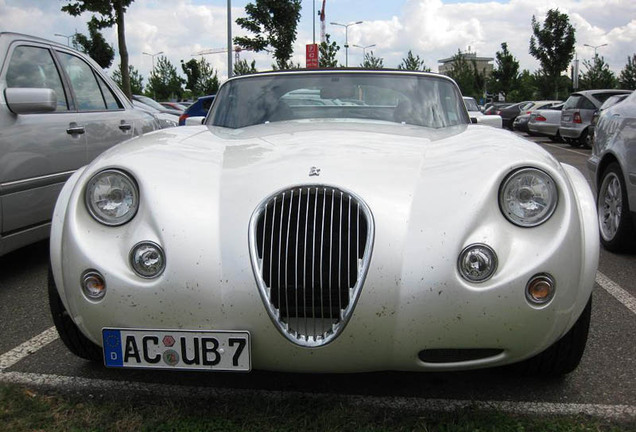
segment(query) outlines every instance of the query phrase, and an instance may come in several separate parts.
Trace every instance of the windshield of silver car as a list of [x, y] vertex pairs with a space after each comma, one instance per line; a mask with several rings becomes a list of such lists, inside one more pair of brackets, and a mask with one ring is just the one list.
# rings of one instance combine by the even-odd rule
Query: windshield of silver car
[[437, 128], [469, 123], [460, 93], [452, 82], [443, 78], [427, 75], [388, 73], [324, 72], [320, 73], [285, 73], [266, 75], [254, 75], [228, 81], [217, 94], [217, 100], [208, 119], [210, 125], [232, 128], [241, 128], [271, 122], [312, 119], [353, 119], [365, 121], [402, 123]]

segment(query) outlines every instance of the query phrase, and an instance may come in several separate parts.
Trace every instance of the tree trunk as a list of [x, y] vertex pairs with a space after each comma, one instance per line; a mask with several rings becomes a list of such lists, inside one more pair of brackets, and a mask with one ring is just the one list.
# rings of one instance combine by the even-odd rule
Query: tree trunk
[[122, 89], [128, 98], [132, 99], [129, 70], [129, 61], [126, 43], [125, 35], [124, 12], [124, 6], [120, 0], [114, 0], [114, 4], [116, 17], [119, 53], [120, 51], [122, 85]]

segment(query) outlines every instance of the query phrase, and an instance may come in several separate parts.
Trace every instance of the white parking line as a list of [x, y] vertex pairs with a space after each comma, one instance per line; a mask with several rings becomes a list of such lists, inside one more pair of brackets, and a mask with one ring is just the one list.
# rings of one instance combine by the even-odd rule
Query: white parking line
[[599, 285], [614, 297], [632, 312], [636, 315], [636, 298], [635, 298], [625, 290], [602, 273], [597, 271], [596, 278], [596, 283]]
[[97, 379], [28, 373], [7, 372], [0, 374], [0, 381], [8, 383], [52, 389], [63, 389], [68, 392], [87, 391], [101, 393], [119, 394], [125, 389], [126, 394], [143, 395], [164, 395], [169, 394], [171, 398], [207, 398], [214, 397], [220, 400], [250, 396], [255, 396], [270, 400], [307, 399], [324, 400], [332, 402], [337, 398], [357, 406], [405, 409], [422, 412], [430, 411], [437, 412], [450, 412], [455, 410], [468, 408], [517, 414], [548, 415], [576, 415], [581, 414], [608, 419], [622, 420], [636, 418], [636, 406], [624, 405], [580, 404], [535, 402], [487, 401], [435, 399], [429, 399], [414, 397], [387, 397], [306, 393], [299, 392], [237, 389], [161, 384]]
[[27, 356], [36, 352], [59, 337], [55, 327], [51, 327], [28, 341], [0, 356], [0, 372], [12, 366]]
[[578, 154], [586, 157], [586, 158], [590, 156], [590, 154], [579, 151], [574, 150], [553, 144], [545, 143], [546, 142], [541, 142], [540, 144], [548, 146], [562, 150]]

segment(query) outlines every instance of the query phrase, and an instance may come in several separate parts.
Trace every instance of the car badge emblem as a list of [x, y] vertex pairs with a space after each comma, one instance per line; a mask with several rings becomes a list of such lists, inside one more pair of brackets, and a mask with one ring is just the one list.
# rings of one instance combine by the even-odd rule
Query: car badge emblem
[[311, 168], [310, 166], [309, 176], [319, 176], [321, 169], [313, 166]]

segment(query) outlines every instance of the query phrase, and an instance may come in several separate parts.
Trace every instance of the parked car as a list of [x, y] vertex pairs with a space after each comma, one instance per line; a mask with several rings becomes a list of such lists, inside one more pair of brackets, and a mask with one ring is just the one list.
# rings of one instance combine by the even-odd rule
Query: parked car
[[181, 103], [177, 102], [160, 102], [160, 104], [166, 108], [173, 109], [182, 112], [187, 108], [187, 106]]
[[100, 67], [84, 54], [60, 44], [36, 37], [13, 33], [0, 33], [0, 255], [48, 237], [55, 200], [65, 181], [80, 167], [86, 164], [103, 151], [122, 141], [159, 128], [152, 117], [134, 109], [130, 102]]
[[186, 125], [186, 119], [193, 117], [205, 117], [207, 114], [214, 100], [215, 95], [208, 95], [197, 98], [199, 99], [189, 106], [179, 118], [179, 125], [181, 126]]
[[632, 92], [623, 102], [611, 106], [601, 112], [596, 128], [592, 154], [587, 164], [592, 182], [597, 194], [597, 211], [601, 242], [606, 249], [615, 252], [633, 251], [636, 247], [636, 183], [634, 179], [636, 175], [636, 130], [634, 126], [636, 119], [636, 92]]
[[595, 128], [599, 118], [601, 112], [610, 107], [616, 104], [621, 102], [626, 99], [629, 94], [628, 93], [624, 94], [615, 95], [610, 97], [603, 103], [599, 109], [595, 111], [592, 117], [590, 124], [588, 128], [587, 140], [586, 145], [590, 148], [592, 148], [595, 132]]
[[475, 98], [463, 96], [463, 100], [472, 122], [474, 118], [474, 122], [481, 124], [492, 126], [498, 128], [502, 128], [502, 121], [500, 116], [496, 115], [486, 115], [481, 112]]
[[[562, 164], [538, 146], [505, 130], [471, 124], [457, 85], [448, 77], [423, 72], [350, 70], [282, 71], [232, 77], [222, 84], [204, 125], [163, 130], [114, 149], [74, 175], [67, 183], [56, 206], [51, 242], [50, 310], [62, 340], [74, 354], [118, 368], [192, 369], [242, 371], [253, 369], [304, 372], [344, 372], [386, 370], [429, 371], [474, 369], [518, 363], [521, 369], [540, 376], [565, 374], [577, 367], [586, 343], [599, 249], [594, 197], [584, 176], [572, 166]], [[284, 96], [295, 89], [318, 89], [325, 100], [360, 99], [365, 105], [286, 105]]]
[[161, 112], [179, 117], [182, 113], [182, 111], [177, 109], [171, 108], [166, 107], [161, 104], [153, 99], [149, 97], [141, 95], [132, 95], [132, 99], [145, 104], [160, 112]]
[[515, 119], [513, 122], [513, 130], [515, 130], [526, 133], [531, 134], [528, 125], [531, 115], [534, 111], [551, 107], [557, 104], [562, 103], [562, 101], [533, 101], [528, 104], [524, 106], [521, 112]]
[[488, 115], [497, 115], [497, 111], [508, 106], [512, 105], [512, 103], [508, 102], [490, 102], [486, 104], [485, 103], [483, 110], [482, 109], [483, 114]]
[[532, 102], [529, 101], [524, 101], [503, 107], [497, 110], [496, 114], [502, 116], [502, 123], [503, 127], [512, 130], [513, 128], [513, 123], [516, 117], [521, 114], [523, 108]]
[[561, 137], [568, 143], [574, 147], [589, 146], [590, 143], [588, 139], [589, 132], [589, 128], [593, 114], [608, 98], [614, 95], [623, 94], [631, 92], [630, 90], [623, 90], [608, 89], [604, 90], [589, 90], [572, 93], [566, 101], [561, 113], [561, 121], [559, 131]]
[[528, 128], [529, 132], [535, 135], [545, 136], [549, 137], [551, 141], [558, 142], [562, 141], [559, 131], [561, 113], [564, 103], [563, 103], [543, 109], [539, 109], [531, 113], [528, 123]]
[[155, 118], [161, 129], [165, 128], [174, 127], [178, 126], [178, 118], [171, 114], [164, 113], [157, 110], [150, 106], [138, 101], [133, 98], [132, 103], [135, 108], [145, 112]]

